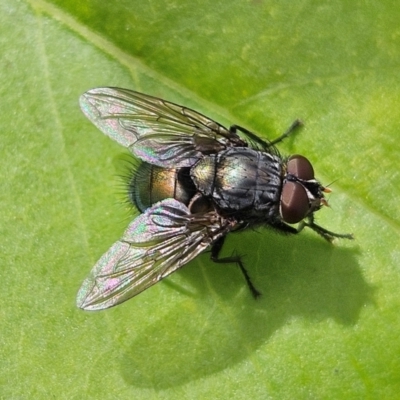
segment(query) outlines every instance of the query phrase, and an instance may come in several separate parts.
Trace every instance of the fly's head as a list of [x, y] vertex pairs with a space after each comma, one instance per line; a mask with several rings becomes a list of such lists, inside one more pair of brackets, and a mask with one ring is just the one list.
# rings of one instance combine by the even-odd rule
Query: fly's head
[[280, 214], [283, 221], [290, 224], [294, 224], [299, 222], [319, 209], [324, 205], [329, 205], [324, 197], [324, 193], [329, 193], [330, 189], [323, 186], [315, 179], [313, 167], [308, 159], [303, 156], [295, 154], [291, 156], [287, 161], [283, 179], [283, 184], [280, 202]]

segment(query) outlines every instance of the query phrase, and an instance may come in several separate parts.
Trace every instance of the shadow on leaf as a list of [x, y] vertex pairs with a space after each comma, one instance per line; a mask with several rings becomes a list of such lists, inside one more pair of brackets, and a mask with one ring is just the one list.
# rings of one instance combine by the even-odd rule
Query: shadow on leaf
[[[145, 327], [123, 356], [121, 366], [124, 379], [133, 386], [163, 389], [183, 384], [223, 370], [247, 358], [269, 339], [275, 332], [294, 318], [305, 318], [312, 321], [332, 319], [346, 327], [356, 323], [363, 305], [373, 302], [373, 290], [364, 280], [356, 260], [357, 249], [330, 245], [322, 240], [308, 236], [288, 238], [271, 234], [259, 235], [255, 232], [245, 232], [238, 235], [231, 235], [229, 241], [231, 253], [236, 238], [237, 249], [255, 249], [245, 255], [244, 260], [255, 285], [263, 294], [257, 301], [252, 298], [237, 267], [205, 262], [207, 254], [178, 273], [195, 288], [196, 295], [188, 295], [191, 291], [184, 291], [183, 301], [178, 304], [171, 304], [171, 312], [150, 326]], [[255, 247], [255, 237], [260, 241]]]

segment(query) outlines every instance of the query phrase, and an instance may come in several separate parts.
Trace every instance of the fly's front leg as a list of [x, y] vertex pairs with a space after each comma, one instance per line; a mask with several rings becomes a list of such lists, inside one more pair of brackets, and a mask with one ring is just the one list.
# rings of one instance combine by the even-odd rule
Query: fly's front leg
[[334, 239], [335, 238], [343, 238], [351, 240], [355, 239], [354, 238], [353, 234], [343, 234], [335, 233], [324, 228], [318, 225], [314, 222], [314, 218], [313, 214], [312, 214], [307, 217], [308, 221], [303, 221], [299, 224], [298, 231], [299, 232], [305, 227], [309, 227], [321, 236], [326, 240], [331, 243]]
[[240, 268], [243, 274], [247, 284], [254, 298], [258, 298], [261, 294], [255, 287], [252, 282], [244, 266], [240, 256], [236, 255], [230, 257], [218, 258], [220, 252], [223, 246], [225, 240], [225, 236], [221, 236], [212, 246], [211, 251], [211, 260], [217, 263], [236, 263]]

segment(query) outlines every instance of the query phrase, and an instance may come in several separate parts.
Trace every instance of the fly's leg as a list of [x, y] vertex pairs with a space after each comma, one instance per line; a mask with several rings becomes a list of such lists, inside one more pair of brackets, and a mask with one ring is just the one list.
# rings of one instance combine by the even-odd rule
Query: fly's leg
[[312, 214], [308, 216], [308, 221], [302, 221], [300, 224], [298, 228], [298, 232], [299, 232], [305, 227], [309, 227], [321, 236], [326, 240], [331, 243], [334, 239], [335, 238], [343, 238], [351, 240], [355, 239], [354, 238], [353, 234], [343, 234], [335, 233], [324, 228], [318, 225], [314, 222], [314, 218], [313, 214]]
[[280, 221], [276, 221], [271, 224], [274, 228], [284, 233], [289, 234], [297, 234], [301, 232], [305, 228], [303, 227], [308, 227], [317, 233], [330, 243], [336, 238], [343, 238], [353, 240], [354, 238], [353, 234], [343, 234], [335, 233], [324, 228], [318, 225], [314, 221], [314, 215], [312, 214], [307, 217], [308, 221], [303, 221], [299, 224], [297, 229], [285, 223]]
[[271, 141], [265, 141], [247, 129], [237, 125], [232, 125], [230, 128], [230, 132], [234, 134], [239, 130], [252, 142], [260, 146], [265, 150], [275, 145], [283, 140], [291, 134], [297, 129], [303, 125], [300, 119], [296, 119], [286, 131], [282, 135], [275, 139]]
[[236, 134], [237, 130], [243, 133], [249, 141], [256, 144], [265, 150], [266, 149], [271, 145], [250, 131], [238, 125], [232, 125], [229, 130], [232, 134]]
[[220, 258], [218, 256], [223, 246], [225, 240], [225, 236], [221, 236], [212, 246], [211, 251], [211, 260], [217, 263], [236, 263], [240, 268], [243, 274], [247, 284], [254, 298], [258, 298], [261, 294], [255, 287], [252, 282], [243, 264], [240, 256], [235, 256]]
[[303, 122], [301, 120], [297, 119], [296, 119], [286, 131], [282, 135], [270, 142], [269, 143], [270, 146], [272, 146], [282, 141], [296, 130], [302, 126], [303, 126]]

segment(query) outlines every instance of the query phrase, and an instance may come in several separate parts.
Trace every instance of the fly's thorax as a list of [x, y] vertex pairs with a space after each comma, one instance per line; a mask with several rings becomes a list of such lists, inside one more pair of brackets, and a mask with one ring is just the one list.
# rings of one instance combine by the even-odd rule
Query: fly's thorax
[[141, 212], [143, 212], [157, 202], [169, 198], [173, 198], [187, 205], [188, 205], [196, 190], [190, 176], [188, 168], [182, 168], [178, 169], [170, 168], [164, 168], [146, 163], [141, 163], [139, 167], [133, 176], [129, 185], [129, 198]]
[[208, 196], [212, 196], [214, 189], [215, 178], [219, 153], [205, 156], [198, 161], [191, 169], [190, 174], [193, 181], [196, 187], [203, 195]]
[[329, 192], [330, 190], [322, 186], [314, 177], [314, 170], [309, 160], [303, 156], [297, 154], [290, 157], [285, 164], [285, 170], [280, 203], [280, 214], [283, 221], [291, 224], [298, 223], [309, 215], [321, 208], [322, 205], [327, 205], [323, 192]]
[[281, 159], [275, 155], [243, 147], [244, 148], [230, 148], [221, 152], [203, 157], [191, 170], [191, 176], [197, 188], [203, 195], [212, 197], [213, 202], [222, 210], [233, 211], [254, 210], [254, 214], [266, 208], [272, 207], [279, 202], [282, 174]]

